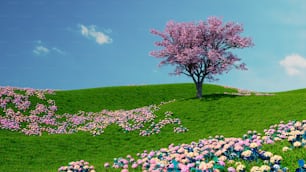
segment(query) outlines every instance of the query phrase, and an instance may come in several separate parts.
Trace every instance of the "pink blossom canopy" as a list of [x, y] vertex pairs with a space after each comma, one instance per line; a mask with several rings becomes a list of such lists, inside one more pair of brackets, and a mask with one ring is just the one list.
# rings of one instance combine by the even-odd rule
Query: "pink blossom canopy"
[[184, 22], [178, 23], [170, 20], [167, 24], [165, 31], [161, 32], [153, 29], [151, 33], [162, 37], [162, 41], [155, 42], [156, 46], [164, 47], [162, 49], [151, 52], [151, 55], [160, 58], [166, 58], [160, 62], [160, 65], [169, 64], [176, 65], [175, 74], [180, 74], [182, 73], [193, 78], [193, 80], [199, 82], [205, 78], [210, 79], [215, 79], [214, 75], [229, 71], [233, 67], [243, 70], [247, 70], [244, 63], [237, 64], [241, 59], [228, 50], [232, 49], [249, 47], [253, 45], [251, 38], [243, 37], [240, 35], [243, 31], [242, 25], [232, 22], [230, 22], [223, 24], [222, 20], [216, 17], [211, 17], [206, 21], [201, 21], [197, 23], [191, 22]]

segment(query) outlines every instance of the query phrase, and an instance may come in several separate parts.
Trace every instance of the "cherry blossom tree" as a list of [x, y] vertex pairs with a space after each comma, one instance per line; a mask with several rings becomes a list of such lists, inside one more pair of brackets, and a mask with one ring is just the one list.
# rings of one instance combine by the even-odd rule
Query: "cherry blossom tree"
[[160, 66], [170, 64], [176, 66], [174, 74], [184, 74], [192, 78], [196, 86], [197, 93], [196, 96], [201, 99], [202, 95], [202, 86], [205, 78], [211, 81], [218, 79], [214, 76], [229, 71], [233, 68], [243, 70], [247, 70], [247, 69], [244, 63], [238, 63], [242, 60], [239, 58], [229, 50], [234, 49], [240, 49], [253, 46], [252, 38], [240, 36], [243, 31], [242, 25], [233, 22], [223, 23], [221, 19], [216, 17], [210, 17], [205, 21], [201, 21], [197, 23], [191, 22], [178, 22], [170, 21], [167, 23], [164, 31], [151, 30], [152, 34], [160, 36], [163, 40], [155, 42], [156, 46], [162, 47], [161, 49], [151, 52], [150, 54], [155, 57], [164, 59], [160, 62]]

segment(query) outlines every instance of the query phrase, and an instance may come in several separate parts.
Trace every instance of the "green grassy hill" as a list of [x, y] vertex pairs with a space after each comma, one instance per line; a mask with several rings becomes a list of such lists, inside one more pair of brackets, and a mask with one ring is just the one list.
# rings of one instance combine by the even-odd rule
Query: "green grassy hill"
[[[299, 90], [277, 93], [272, 96], [245, 96], [225, 95], [224, 92], [234, 92], [235, 90], [214, 85], [205, 85], [203, 89], [204, 96], [201, 100], [195, 98], [195, 89], [193, 84], [170, 84], [166, 85], [132, 86], [100, 88], [66, 91], [57, 91], [55, 95], [51, 95], [48, 97], [54, 99], [58, 108], [58, 113], [75, 113], [81, 110], [89, 112], [97, 112], [103, 109], [117, 110], [118, 109], [132, 109], [175, 99], [175, 102], [163, 105], [156, 115], [160, 115], [167, 111], [174, 111], [174, 117], [181, 119], [183, 125], [189, 129], [187, 133], [174, 134], [170, 126], [163, 128], [160, 134], [147, 137], [138, 136], [138, 132], [124, 133], [116, 126], [112, 126], [107, 128], [104, 134], [95, 137], [88, 133], [79, 133], [68, 135], [54, 135], [32, 136], [26, 136], [20, 133], [4, 130], [0, 130], [0, 171], [29, 171], [33, 172], [50, 171], [57, 171], [57, 168], [69, 162], [83, 159], [89, 162], [96, 167], [96, 171], [103, 171], [103, 166], [104, 162], [112, 162], [113, 158], [119, 157], [123, 157], [129, 154], [133, 155], [144, 150], [153, 150], [168, 146], [171, 143], [177, 144], [182, 143], [189, 143], [209, 136], [222, 135], [226, 137], [240, 137], [249, 130], [256, 130], [260, 133], [266, 128], [281, 121], [296, 120], [301, 120], [306, 119], [306, 90]], [[269, 147], [277, 152], [281, 152], [281, 147]], [[300, 155], [306, 155], [305, 150]], [[306, 158], [306, 157], [295, 157], [297, 158]]]

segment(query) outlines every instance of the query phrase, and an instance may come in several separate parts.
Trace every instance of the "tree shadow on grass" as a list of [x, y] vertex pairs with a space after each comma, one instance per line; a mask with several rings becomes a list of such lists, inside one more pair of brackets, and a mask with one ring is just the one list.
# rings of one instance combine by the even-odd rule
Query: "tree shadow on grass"
[[201, 99], [197, 98], [199, 97], [193, 97], [185, 99], [188, 100], [195, 100], [199, 99], [200, 101], [209, 101], [218, 100], [224, 98], [234, 98], [239, 96], [237, 95], [226, 94], [218, 93], [214, 93], [212, 94], [204, 94]]

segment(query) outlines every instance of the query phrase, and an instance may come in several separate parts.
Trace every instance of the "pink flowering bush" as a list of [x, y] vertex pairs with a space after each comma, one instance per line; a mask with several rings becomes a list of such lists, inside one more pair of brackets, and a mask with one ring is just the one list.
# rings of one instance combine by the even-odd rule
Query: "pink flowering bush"
[[[153, 105], [126, 111], [122, 110], [111, 111], [107, 110], [103, 110], [99, 112], [89, 112], [79, 111], [78, 113], [74, 114], [65, 113], [61, 115], [56, 114], [57, 108], [54, 100], [47, 100], [45, 94], [54, 94], [54, 91], [50, 90], [41, 90], [27, 89], [8, 87], [0, 87], [0, 128], [21, 132], [27, 135], [42, 135], [43, 133], [54, 134], [69, 134], [81, 131], [89, 132], [94, 135], [101, 135], [107, 127], [114, 124], [120, 127], [125, 132], [140, 130], [139, 136], [149, 136], [152, 134], [158, 134], [163, 127], [170, 124], [175, 125], [174, 132], [176, 133], [185, 132], [188, 130], [182, 126], [180, 119], [176, 118], [172, 118], [172, 112], [165, 112], [165, 119], [160, 119], [159, 123], [155, 123], [157, 116], [153, 113], [158, 110], [161, 105], [175, 101], [163, 102], [159, 105]], [[31, 99], [38, 99], [37, 103], [32, 104]], [[147, 128], [145, 127], [147, 123], [152, 124]]]

